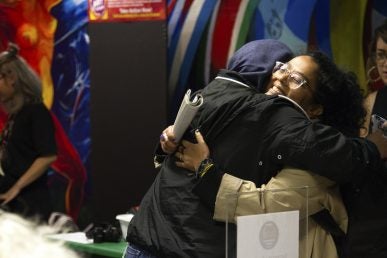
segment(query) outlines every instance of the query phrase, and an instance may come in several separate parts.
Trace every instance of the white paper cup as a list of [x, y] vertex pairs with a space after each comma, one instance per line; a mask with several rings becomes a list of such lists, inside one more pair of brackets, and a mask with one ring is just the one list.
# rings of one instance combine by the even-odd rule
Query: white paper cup
[[125, 239], [127, 234], [127, 230], [129, 223], [133, 217], [135, 215], [133, 214], [120, 214], [116, 216], [116, 219], [119, 220], [122, 233], [124, 239]]

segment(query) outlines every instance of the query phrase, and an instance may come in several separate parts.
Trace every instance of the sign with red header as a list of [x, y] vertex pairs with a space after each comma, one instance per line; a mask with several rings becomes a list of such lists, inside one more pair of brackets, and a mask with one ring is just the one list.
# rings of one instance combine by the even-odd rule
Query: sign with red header
[[156, 20], [164, 20], [166, 17], [166, 7], [165, 0], [88, 0], [88, 14], [90, 22], [103, 22], [126, 21]]

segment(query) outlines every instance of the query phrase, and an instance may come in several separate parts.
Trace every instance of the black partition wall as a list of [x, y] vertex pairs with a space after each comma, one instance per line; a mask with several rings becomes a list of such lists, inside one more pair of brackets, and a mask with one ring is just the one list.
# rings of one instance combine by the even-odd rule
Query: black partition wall
[[166, 125], [167, 90], [166, 61], [166, 25], [164, 21], [146, 21], [144, 22], [89, 23], [90, 47], [91, 97], [91, 133], [92, 139], [91, 162], [91, 182], [93, 211], [97, 220], [112, 221], [117, 214], [126, 212], [130, 207], [138, 204], [155, 177], [156, 172], [153, 166], [153, 152], [161, 131]]

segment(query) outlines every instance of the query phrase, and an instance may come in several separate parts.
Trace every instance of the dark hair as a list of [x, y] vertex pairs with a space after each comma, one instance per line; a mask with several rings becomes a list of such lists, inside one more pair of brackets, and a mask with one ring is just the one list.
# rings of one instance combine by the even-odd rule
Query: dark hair
[[322, 123], [332, 126], [347, 136], [352, 137], [356, 137], [360, 135], [360, 130], [363, 126], [365, 119], [366, 111], [363, 105], [363, 93], [357, 81], [357, 77], [354, 73], [345, 71], [338, 68], [331, 59], [322, 53], [317, 51], [313, 51], [306, 54], [314, 59], [319, 68], [317, 80], [317, 85], [315, 91], [315, 98], [318, 103], [322, 105], [324, 109], [323, 114], [319, 117]]
[[41, 81], [39, 77], [35, 72], [19, 54], [18, 56], [19, 48], [16, 44], [9, 43], [8, 49], [0, 53], [0, 72], [5, 76], [13, 76], [15, 80], [14, 86], [16, 93], [22, 95], [24, 103], [22, 104], [31, 103], [38, 103], [42, 102]]
[[376, 49], [376, 43], [379, 38], [381, 38], [386, 44], [387, 42], [387, 18], [382, 24], [375, 29], [373, 37], [370, 43], [370, 53], [375, 53]]
[[374, 65], [375, 67], [375, 57], [377, 40], [380, 38], [386, 43], [387, 43], [387, 18], [382, 24], [377, 27], [376, 28], [373, 33], [373, 36], [369, 45], [369, 55], [366, 66], [367, 71], [369, 71]]

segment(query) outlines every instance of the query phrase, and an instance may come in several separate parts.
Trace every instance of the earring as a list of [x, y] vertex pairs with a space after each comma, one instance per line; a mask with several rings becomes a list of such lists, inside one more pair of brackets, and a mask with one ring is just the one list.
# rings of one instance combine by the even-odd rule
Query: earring
[[[368, 84], [371, 83], [377, 82], [377, 81], [381, 79], [381, 78], [377, 70], [376, 66], [372, 66], [367, 72]], [[376, 74], [377, 77], [374, 79], [371, 77], [375, 77]]]

